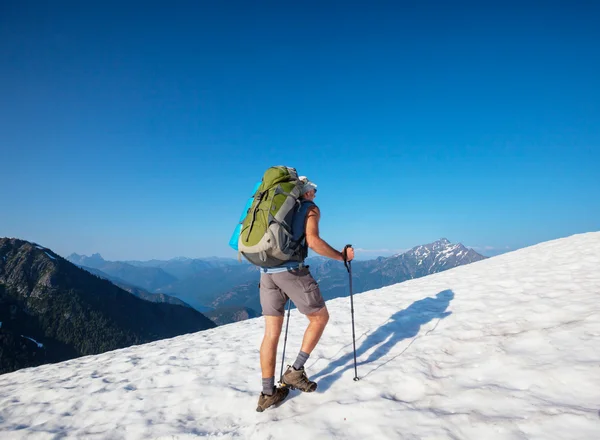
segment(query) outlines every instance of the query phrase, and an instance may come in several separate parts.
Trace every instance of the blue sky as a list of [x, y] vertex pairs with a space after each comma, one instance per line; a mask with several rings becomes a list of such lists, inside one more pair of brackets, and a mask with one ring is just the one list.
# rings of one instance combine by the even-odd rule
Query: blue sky
[[250, 191], [267, 167], [282, 164], [293, 166], [319, 184], [318, 203], [322, 211], [321, 233], [335, 247], [353, 243], [363, 258], [395, 252], [444, 237], [490, 254], [582, 232], [600, 230], [600, 31], [597, 24], [600, 8], [596, 2], [363, 2], [41, 2], [34, 7], [14, 0], [0, 4], [0, 234], [35, 241], [62, 254], [99, 252], [107, 259], [138, 259], [234, 255], [226, 244]]

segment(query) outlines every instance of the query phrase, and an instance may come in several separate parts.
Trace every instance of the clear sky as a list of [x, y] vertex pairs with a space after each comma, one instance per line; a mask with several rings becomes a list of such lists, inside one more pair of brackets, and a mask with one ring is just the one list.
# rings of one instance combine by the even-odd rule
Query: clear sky
[[443, 237], [491, 253], [600, 228], [600, 3], [571, 1], [523, 2], [379, 2], [115, 1], [25, 2], [13, 0], [0, 4], [0, 235], [33, 240], [61, 254], [99, 252], [108, 259], [232, 256], [227, 242], [253, 186], [269, 165], [292, 165], [320, 186], [316, 201], [322, 209], [321, 236], [338, 248], [349, 242], [364, 250], [361, 257], [389, 254]]

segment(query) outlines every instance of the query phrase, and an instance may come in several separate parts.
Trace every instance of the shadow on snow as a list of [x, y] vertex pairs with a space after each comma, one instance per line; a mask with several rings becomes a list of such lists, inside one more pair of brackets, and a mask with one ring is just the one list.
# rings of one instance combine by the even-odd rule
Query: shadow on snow
[[[417, 337], [422, 325], [426, 324], [435, 319], [441, 320], [453, 313], [446, 310], [454, 296], [453, 290], [445, 290], [440, 292], [434, 297], [428, 297], [414, 302], [408, 307], [393, 314], [381, 327], [369, 334], [356, 351], [357, 360], [363, 355], [374, 347], [377, 348], [364, 360], [357, 362], [357, 366], [369, 364], [382, 358], [398, 343], [406, 339]], [[318, 392], [324, 392], [347, 371], [354, 368], [353, 351], [349, 353], [331, 363], [321, 371], [309, 377], [313, 380], [318, 381]], [[413, 340], [400, 354], [371, 370], [361, 377], [365, 377], [403, 353], [412, 344]]]

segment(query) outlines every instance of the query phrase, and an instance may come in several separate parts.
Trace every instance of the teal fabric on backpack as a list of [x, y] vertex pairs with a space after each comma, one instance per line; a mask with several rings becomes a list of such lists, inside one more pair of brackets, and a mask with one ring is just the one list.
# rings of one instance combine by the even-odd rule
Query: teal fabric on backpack
[[242, 224], [248, 212], [252, 205], [254, 199], [254, 195], [255, 195], [262, 182], [258, 181], [256, 184], [252, 192], [252, 196], [248, 199], [244, 208], [241, 214], [238, 224], [234, 230], [229, 242], [229, 246], [238, 252], [238, 243], [240, 235], [242, 228]]

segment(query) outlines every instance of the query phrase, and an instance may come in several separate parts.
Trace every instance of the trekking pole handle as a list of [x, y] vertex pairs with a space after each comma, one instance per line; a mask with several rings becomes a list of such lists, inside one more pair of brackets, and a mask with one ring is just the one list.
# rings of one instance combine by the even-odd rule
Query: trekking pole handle
[[348, 248], [352, 248], [352, 246], [351, 244], [347, 244], [344, 248], [342, 252], [343, 260], [344, 260], [344, 264], [349, 273], [350, 271], [350, 269], [348, 263], [349, 263], [347, 259], [347, 250]]

